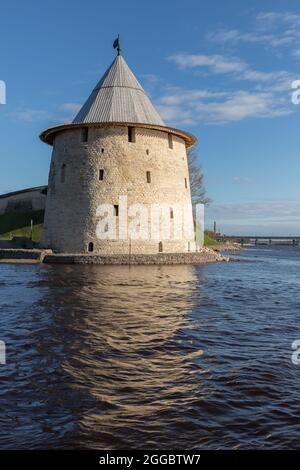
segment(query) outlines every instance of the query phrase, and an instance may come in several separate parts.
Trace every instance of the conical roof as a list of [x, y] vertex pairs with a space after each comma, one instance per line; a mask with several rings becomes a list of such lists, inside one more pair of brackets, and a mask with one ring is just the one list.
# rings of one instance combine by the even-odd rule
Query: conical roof
[[103, 76], [73, 121], [74, 124], [89, 123], [119, 122], [149, 124], [153, 125], [166, 126], [140, 84], [121, 55], [118, 55]]

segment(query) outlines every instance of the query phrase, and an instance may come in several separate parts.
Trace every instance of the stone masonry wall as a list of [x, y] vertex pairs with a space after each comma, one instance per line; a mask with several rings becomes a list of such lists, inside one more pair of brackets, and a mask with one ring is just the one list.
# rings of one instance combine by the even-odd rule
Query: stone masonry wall
[[[159, 253], [159, 241], [163, 242], [163, 251], [172, 253], [194, 251], [194, 236], [178, 240], [97, 240], [96, 227], [100, 219], [96, 215], [97, 205], [105, 203], [119, 205], [119, 196], [128, 196], [128, 205], [136, 203], [144, 204], [150, 209], [151, 204], [163, 203], [171, 205], [178, 203], [189, 204], [190, 217], [192, 210], [186, 147], [183, 139], [173, 135], [173, 149], [169, 148], [167, 132], [135, 127], [135, 142], [128, 142], [128, 128], [123, 126], [89, 128], [88, 144], [81, 141], [81, 129], [72, 129], [61, 132], [55, 138], [49, 177], [49, 183], [45, 217], [43, 246], [51, 248], [57, 252], [86, 253], [90, 242], [94, 243], [94, 253], [105, 255], [137, 253], [146, 254]], [[103, 181], [98, 180], [100, 169], [104, 170]], [[147, 170], [151, 175], [151, 183], [147, 182]], [[116, 217], [117, 225], [120, 218]]]

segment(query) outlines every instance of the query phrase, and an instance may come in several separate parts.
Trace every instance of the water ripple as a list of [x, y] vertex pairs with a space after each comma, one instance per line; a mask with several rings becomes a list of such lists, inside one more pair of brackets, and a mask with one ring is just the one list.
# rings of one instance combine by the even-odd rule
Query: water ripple
[[300, 426], [298, 393], [300, 382], [299, 369], [290, 362], [291, 342], [299, 338], [298, 308], [300, 301], [298, 272], [300, 265], [299, 249], [275, 248], [246, 250], [240, 263], [193, 267], [187, 266], [144, 267], [0, 265], [0, 338], [7, 344], [7, 366], [0, 366], [0, 447], [4, 449], [23, 448], [97, 448], [101, 449], [154, 448], [208, 449], [229, 448], [298, 448]]

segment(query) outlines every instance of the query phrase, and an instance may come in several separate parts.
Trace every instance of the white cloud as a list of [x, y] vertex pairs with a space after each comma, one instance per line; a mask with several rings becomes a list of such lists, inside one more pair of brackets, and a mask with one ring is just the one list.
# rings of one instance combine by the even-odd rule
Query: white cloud
[[183, 104], [181, 105], [169, 106], [161, 104], [158, 102], [157, 106], [156, 106], [163, 120], [167, 123], [171, 123], [174, 125], [185, 125], [190, 126], [188, 125], [194, 126], [193, 125], [197, 124], [198, 118], [192, 110], [188, 103]]
[[210, 69], [213, 73], [225, 73], [240, 72], [246, 69], [247, 65], [242, 61], [238, 59], [231, 58], [227, 58], [221, 55], [207, 55], [176, 54], [167, 58], [176, 63], [179, 67], [183, 68], [200, 67], [206, 67]]
[[209, 122], [221, 122], [238, 121], [246, 118], [255, 117], [276, 117], [290, 114], [290, 109], [279, 106], [273, 102], [273, 94], [264, 92], [260, 93], [255, 93], [244, 91], [238, 91], [233, 93], [221, 102], [212, 102], [199, 106], [199, 110], [206, 113]]
[[26, 109], [22, 109], [24, 110], [19, 110], [12, 113], [11, 112], [12, 117], [22, 121], [27, 122], [41, 121], [47, 119], [51, 119], [52, 114], [47, 111], [43, 110]]
[[282, 81], [283, 79], [287, 79], [287, 76], [289, 76], [288, 72], [284, 71], [279, 71], [265, 72], [254, 70], [249, 68], [238, 77], [239, 79], [251, 81], [264, 82], [271, 81], [274, 83], [278, 81]]
[[215, 74], [230, 74], [234, 79], [238, 80], [256, 82], [272, 82], [273, 86], [285, 83], [285, 89], [290, 88], [290, 83], [296, 78], [291, 76], [291, 74], [283, 70], [277, 70], [269, 72], [254, 70], [243, 60], [219, 55], [200, 55], [178, 54], [169, 57], [168, 59], [173, 61], [180, 68], [208, 68], [210, 73]]
[[292, 53], [295, 58], [300, 59], [300, 46], [298, 47], [295, 49], [294, 49]]
[[279, 27], [283, 25], [283, 24], [287, 25], [291, 27], [296, 27], [300, 25], [300, 15], [290, 12], [285, 11], [281, 12], [274, 12], [270, 11], [268, 12], [260, 12], [256, 17], [256, 19], [259, 24], [260, 28], [265, 29], [274, 29], [275, 27]]
[[226, 216], [227, 219], [229, 217], [233, 220], [244, 218], [249, 219], [255, 218], [256, 219], [264, 219], [267, 217], [272, 218], [272, 220], [279, 220], [283, 218], [288, 218], [300, 223], [300, 201], [286, 201], [282, 202], [278, 201], [263, 201], [261, 202], [238, 203], [212, 204], [209, 206], [209, 210], [219, 217]]
[[143, 79], [149, 84], [152, 85], [156, 85], [160, 80], [159, 76], [154, 74], [142, 74], [141, 77]]
[[256, 91], [251, 92], [242, 90], [216, 93], [205, 90], [188, 90], [176, 89], [176, 91], [162, 96], [158, 101], [157, 106], [163, 118], [166, 122], [170, 122], [174, 125], [196, 125], [197, 123], [216, 124], [222, 124], [230, 122], [239, 121], [248, 118], [272, 118], [287, 115], [294, 111], [292, 106], [272, 92]]
[[238, 45], [242, 42], [251, 44], [262, 44], [264, 47], [277, 49], [289, 45], [291, 54], [296, 56], [293, 51], [299, 47], [300, 43], [300, 15], [290, 12], [261, 12], [256, 16], [253, 30], [246, 32], [235, 29], [221, 29], [211, 32], [207, 36], [208, 40], [222, 45], [228, 43]]
[[60, 106], [60, 110], [70, 112], [74, 114], [74, 115], [78, 113], [82, 106], [82, 104], [74, 103], [70, 102], [68, 103], [64, 103]]
[[[291, 104], [291, 82], [297, 78], [285, 70], [265, 71], [254, 70], [242, 59], [218, 55], [176, 54], [168, 58], [173, 61], [179, 68], [198, 70], [204, 68], [208, 69], [210, 74], [215, 75], [225, 74], [229, 79], [242, 82], [248, 81], [253, 83], [251, 90], [235, 89], [231, 91], [200, 89], [193, 89], [187, 90], [169, 86], [158, 100], [157, 104], [163, 118], [167, 122], [171, 122], [175, 125], [194, 125], [198, 123], [221, 124], [251, 118], [273, 118], [287, 115], [296, 111]], [[237, 35], [236, 31], [231, 36]]]
[[242, 32], [238, 30], [219, 29], [219, 30], [212, 32], [208, 33], [207, 38], [210, 41], [223, 44], [226, 43], [238, 43], [242, 42], [255, 43], [259, 43], [268, 41], [272, 40], [272, 35], [255, 32]]
[[170, 94], [161, 97], [160, 102], [164, 105], [178, 105], [190, 101], [208, 98], [218, 97], [222, 96], [226, 96], [226, 92], [214, 92], [207, 90], [185, 90], [185, 91], [178, 87], [169, 87], [168, 90]]
[[51, 121], [51, 123], [55, 123], [70, 122], [78, 112], [82, 105], [75, 103], [68, 102], [60, 105], [56, 110], [52, 111], [43, 110], [37, 109], [22, 109], [15, 111], [11, 113], [11, 117], [18, 120], [26, 122], [30, 122]]
[[222, 44], [226, 43], [237, 44], [243, 43], [262, 44], [267, 47], [271, 46], [275, 48], [281, 46], [292, 44], [295, 40], [295, 35], [298, 40], [300, 36], [294, 32], [285, 31], [280, 34], [263, 33], [259, 31], [247, 32], [243, 32], [236, 30], [226, 30], [222, 29], [215, 32], [207, 34], [208, 39], [213, 42]]
[[251, 178], [247, 177], [238, 176], [234, 176], [233, 181], [234, 179], [234, 182], [245, 185], [254, 184], [255, 182], [255, 180]]
[[229, 203], [225, 204], [213, 204], [209, 205], [206, 211], [207, 226], [211, 226], [215, 219], [222, 232], [230, 234], [267, 235], [300, 235], [300, 201], [287, 201], [283, 202], [277, 201], [271, 201], [269, 202]]

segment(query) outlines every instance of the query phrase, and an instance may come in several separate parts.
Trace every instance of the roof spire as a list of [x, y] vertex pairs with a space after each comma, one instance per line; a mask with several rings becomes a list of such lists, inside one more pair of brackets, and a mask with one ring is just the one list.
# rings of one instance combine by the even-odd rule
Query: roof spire
[[[104, 74], [75, 118], [74, 123], [93, 123], [114, 122], [139, 123], [163, 126], [165, 125], [150, 101], [142, 87], [125, 61], [122, 55], [117, 55], [114, 59], [112, 64]], [[116, 48], [120, 48], [120, 44], [115, 44]]]
[[118, 55], [119, 56], [120, 56], [122, 52], [120, 40], [120, 34], [118, 34], [117, 39], [116, 38], [113, 44], [114, 49], [117, 49]]

